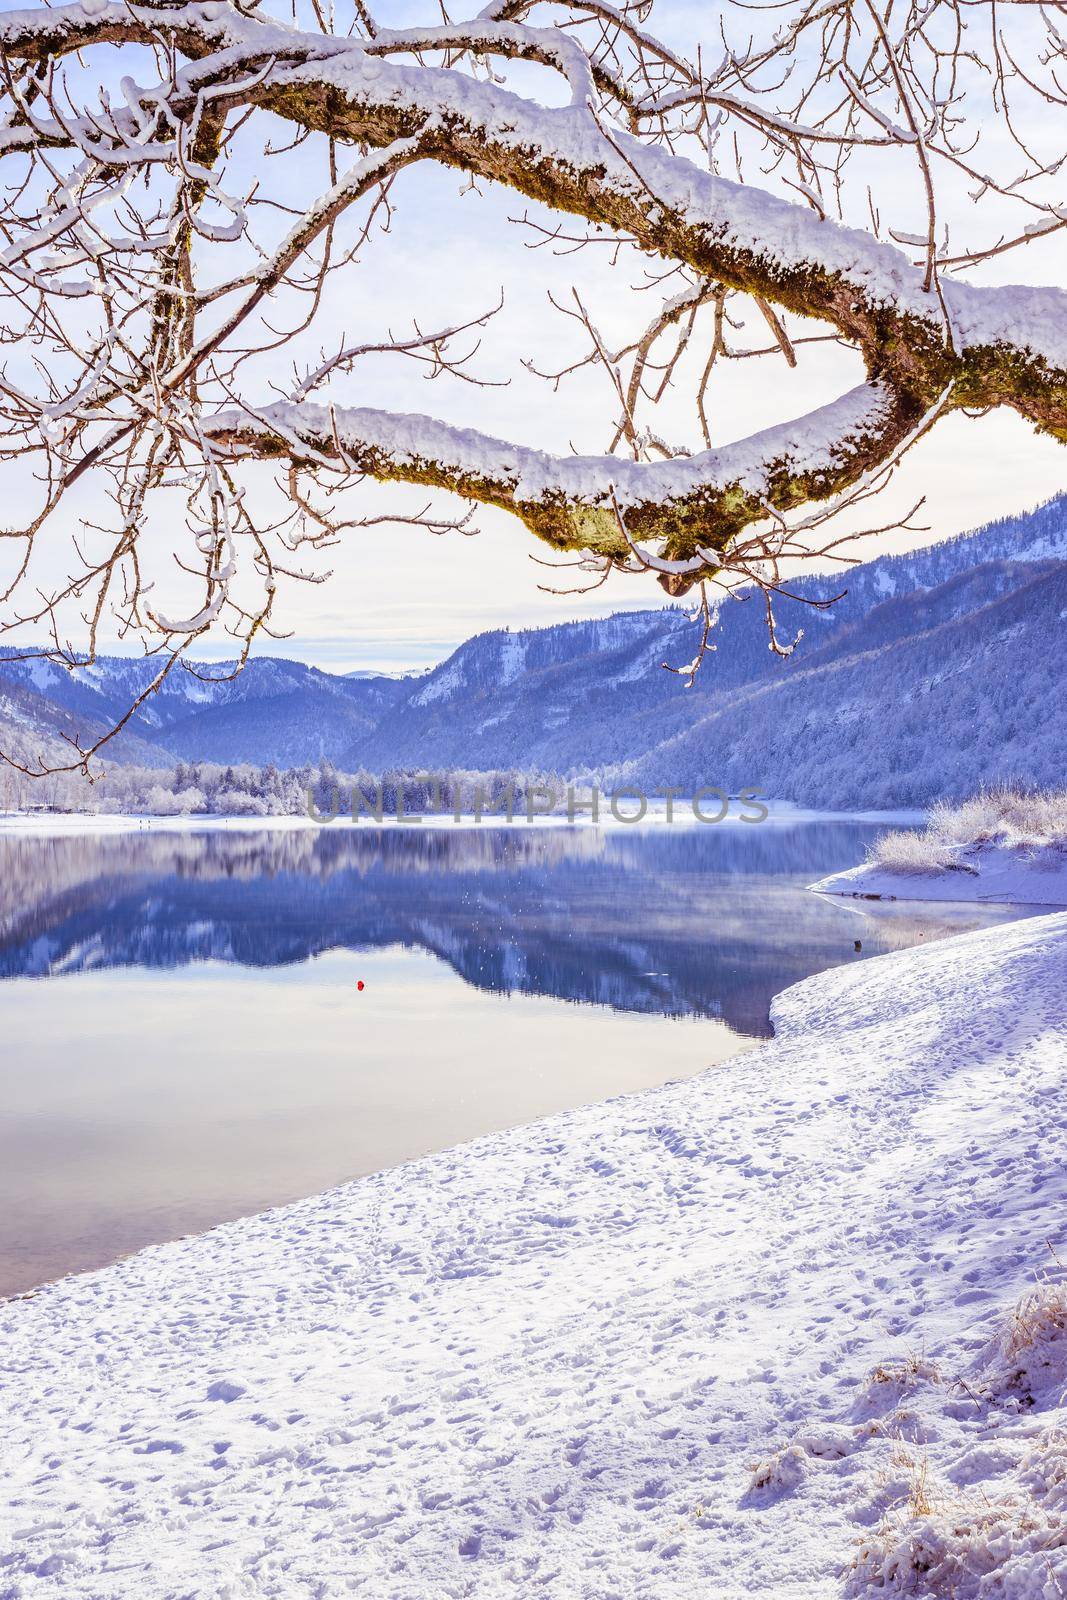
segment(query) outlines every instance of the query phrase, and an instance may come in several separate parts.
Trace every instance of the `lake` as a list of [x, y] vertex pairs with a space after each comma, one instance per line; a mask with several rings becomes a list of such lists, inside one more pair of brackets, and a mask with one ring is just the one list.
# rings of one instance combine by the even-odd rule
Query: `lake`
[[756, 826], [342, 828], [0, 836], [0, 1296], [109, 1261], [142, 1245], [196, 1231], [511, 1124], [701, 1072], [769, 1036], [769, 1002], [780, 989], [829, 967], [1026, 913], [1022, 909], [895, 905], [870, 910], [808, 894], [806, 884], [859, 861], [879, 827], [859, 822], [771, 822]]

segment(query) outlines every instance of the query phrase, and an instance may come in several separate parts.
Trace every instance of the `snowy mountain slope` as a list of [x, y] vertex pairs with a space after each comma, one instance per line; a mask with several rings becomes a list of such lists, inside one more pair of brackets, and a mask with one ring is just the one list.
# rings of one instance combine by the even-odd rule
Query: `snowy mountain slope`
[[[75, 743], [85, 748], [107, 732], [113, 723], [98, 707], [88, 714], [82, 709], [72, 710], [46, 693], [37, 692], [25, 682], [15, 681], [0, 670], [0, 748], [12, 759], [36, 771], [40, 764], [60, 768], [76, 757]], [[112, 758], [150, 767], [172, 765], [172, 753], [159, 743], [141, 737], [135, 732], [124, 730], [108, 747]]]
[[321, 756], [331, 757], [363, 739], [375, 728], [391, 697], [390, 692], [363, 682], [364, 695], [340, 694], [316, 686], [212, 706], [175, 719], [164, 731], [169, 746], [191, 760], [263, 763], [268, 760], [282, 766], [295, 766], [317, 761]]
[[777, 797], [858, 808], [924, 805], [937, 797], [962, 798], [989, 784], [1063, 786], [1067, 731], [1067, 698], [1063, 691], [1061, 640], [1067, 615], [1067, 563], [1037, 563], [1020, 587], [1006, 587], [1004, 566], [981, 569], [926, 595], [890, 602], [890, 619], [874, 611], [855, 632], [847, 632], [807, 658], [792, 675], [742, 688], [701, 721], [632, 764], [628, 777], [649, 786], [668, 782], [687, 788], [704, 783], [752, 784]]
[[515, 1129], [50, 1287], [0, 1308], [6, 1378], [0, 1401], [6, 1461], [0, 1513], [0, 1580], [6, 1600], [161, 1600], [166, 1595], [481, 1597], [834, 1600], [922, 1594], [928, 1600], [1056, 1600], [1066, 1584], [1067, 1291], [1052, 1281], [1033, 1294], [1034, 1275], [1063, 1244], [1067, 1028], [1067, 914], [1019, 922], [823, 974], [778, 997], [775, 1041], [705, 1076]]
[[[780, 745], [801, 745], [809, 725], [849, 721], [854, 700], [847, 676], [818, 679], [812, 673], [833, 656], [864, 658], [878, 641], [888, 645], [969, 615], [980, 655], [989, 601], [1031, 583], [1036, 573], [1067, 557], [1067, 495], [1035, 511], [906, 555], [883, 557], [832, 578], [804, 578], [798, 592], [818, 598], [846, 587], [845, 597], [826, 612], [784, 598], [776, 608], [783, 637], [806, 631], [797, 653], [785, 662], [769, 652], [761, 604], [725, 601], [709, 655], [692, 689], [661, 666], [685, 664], [693, 655], [697, 631], [685, 607], [675, 606], [520, 632], [498, 631], [471, 638], [430, 673], [404, 678], [330, 674], [279, 658], [259, 657], [236, 680], [206, 683], [192, 673], [177, 670], [145, 707], [131, 733], [187, 758], [299, 765], [326, 755], [344, 770], [516, 768], [587, 772], [639, 760], [662, 746], [663, 761], [651, 762], [661, 783], [691, 781], [714, 783], [723, 766], [719, 746], [698, 743], [737, 696], [768, 688], [782, 695], [773, 731]], [[119, 716], [155, 669], [155, 663], [109, 658], [78, 677], [44, 663], [0, 664], [0, 685], [14, 683], [95, 724]], [[851, 803], [837, 778], [787, 791], [815, 805]], [[702, 756], [679, 775], [663, 766], [677, 749], [668, 742], [692, 733]], [[1022, 738], [1019, 777], [1034, 768], [1035, 753]], [[1044, 616], [1050, 641], [1063, 631], [1063, 617]], [[1048, 662], [1057, 684], [1062, 653], [1052, 649]], [[807, 683], [808, 701], [790, 697], [796, 683]], [[111, 755], [130, 760], [120, 740]], [[971, 764], [978, 782], [993, 774]], [[895, 803], [886, 792], [871, 803]]]
[[[393, 680], [373, 678], [358, 680], [330, 674], [298, 662], [272, 657], [255, 657], [243, 672], [231, 677], [233, 663], [205, 663], [195, 672], [178, 665], [165, 679], [141, 713], [151, 726], [163, 727], [199, 707], [239, 703], [315, 688], [360, 704]], [[112, 711], [119, 704], [125, 705], [151, 682], [163, 664], [162, 658], [101, 657], [92, 665], [75, 671], [45, 660], [4, 660], [9, 651], [0, 652], [5, 682], [22, 683], [73, 711], [87, 705]]]
[[[278, 658], [259, 657], [230, 680], [227, 664], [205, 663], [201, 675], [176, 667], [131, 721], [130, 727], [108, 748], [109, 759], [146, 764], [162, 764], [160, 755], [146, 762], [144, 743], [159, 746], [169, 764], [176, 754], [194, 759], [302, 764], [336, 752], [376, 725], [402, 688], [396, 680], [375, 675], [352, 678]], [[160, 661], [104, 656], [91, 667], [73, 673], [48, 661], [5, 661], [0, 652], [0, 692], [26, 691], [60, 709], [67, 717], [101, 729], [113, 724], [159, 671]]]
[[371, 767], [412, 764], [470, 767], [522, 765], [566, 771], [629, 759], [696, 722], [718, 705], [724, 692], [748, 683], [785, 681], [805, 667], [812, 653], [892, 598], [939, 586], [980, 564], [1067, 559], [1067, 497], [1063, 495], [1036, 510], [916, 552], [882, 557], [834, 577], [805, 578], [795, 585], [798, 594], [822, 598], [847, 589], [845, 597], [825, 612], [783, 598], [776, 607], [784, 638], [804, 629], [806, 637], [795, 657], [785, 662], [769, 653], [762, 605], [724, 602], [714, 637], [716, 647], [691, 690], [661, 666], [687, 663], [694, 653], [696, 631], [685, 606], [622, 614], [600, 621], [513, 633], [496, 631], [471, 638], [394, 705], [378, 732], [343, 756], [342, 766], [361, 762]]

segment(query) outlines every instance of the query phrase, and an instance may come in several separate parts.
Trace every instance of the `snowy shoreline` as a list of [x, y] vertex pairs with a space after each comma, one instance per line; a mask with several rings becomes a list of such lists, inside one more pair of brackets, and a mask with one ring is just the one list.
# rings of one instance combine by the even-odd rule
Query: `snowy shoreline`
[[[0, 1575], [6, 1597], [334, 1596], [363, 1591], [380, 1600], [446, 1595], [598, 1600], [608, 1592], [664, 1600], [768, 1594], [788, 1600], [917, 1591], [906, 1505], [919, 1471], [962, 1523], [968, 1494], [995, 1509], [1014, 1495], [1023, 1510], [982, 1561], [1016, 1600], [1039, 1600], [1067, 1577], [1061, 1506], [1032, 1462], [1039, 1434], [1065, 1417], [1036, 1378], [998, 1375], [984, 1354], [1008, 1307], [1063, 1239], [1062, 1129], [1067, 1119], [1067, 914], [992, 928], [818, 975], [777, 997], [774, 1041], [703, 1076], [512, 1129], [0, 1304], [7, 1379], [0, 1400], [6, 1478], [0, 1526]], [[952, 1568], [953, 1593], [967, 1600], [978, 1583]], [[924, 1545], [952, 1539], [930, 1516]]]
[[904, 873], [891, 871], [877, 862], [869, 862], [810, 884], [812, 892], [871, 900], [911, 900], [940, 902], [1008, 904], [1067, 907], [1067, 852], [1061, 849], [1027, 850], [990, 845], [959, 852], [959, 863], [939, 870]]
[[77, 833], [159, 831], [283, 831], [306, 830], [369, 832], [384, 828], [413, 833], [422, 828], [501, 828], [514, 830], [545, 827], [598, 827], [625, 832], [650, 826], [695, 830], [738, 826], [747, 830], [778, 824], [833, 821], [909, 825], [921, 820], [921, 811], [877, 811], [855, 812], [810, 809], [779, 801], [768, 802], [769, 816], [761, 822], [745, 821], [734, 812], [718, 823], [700, 821], [693, 816], [688, 800], [678, 797], [672, 822], [668, 821], [665, 808], [652, 806], [640, 821], [621, 822], [612, 815], [603, 795], [597, 823], [583, 812], [570, 822], [565, 815], [536, 815], [531, 822], [519, 808], [510, 824], [504, 816], [487, 814], [478, 822], [472, 814], [463, 814], [458, 823], [450, 812], [399, 821], [387, 813], [381, 823], [369, 815], [354, 822], [345, 815], [323, 823], [307, 815], [262, 816], [210, 815], [153, 816], [98, 813], [0, 812], [0, 835], [37, 835]]

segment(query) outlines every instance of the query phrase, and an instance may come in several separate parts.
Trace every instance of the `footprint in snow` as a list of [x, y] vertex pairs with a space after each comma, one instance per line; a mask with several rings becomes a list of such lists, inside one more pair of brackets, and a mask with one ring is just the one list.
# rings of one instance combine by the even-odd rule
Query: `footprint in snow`
[[234, 1381], [226, 1379], [221, 1379], [211, 1384], [207, 1391], [207, 1400], [228, 1403], [232, 1403], [247, 1393], [246, 1387]]

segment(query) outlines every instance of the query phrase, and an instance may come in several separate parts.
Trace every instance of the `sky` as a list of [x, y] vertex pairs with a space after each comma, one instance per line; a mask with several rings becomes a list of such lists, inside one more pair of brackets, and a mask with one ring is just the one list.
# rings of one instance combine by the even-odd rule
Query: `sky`
[[[398, 334], [456, 322], [505, 301], [485, 332], [473, 368], [491, 387], [480, 387], [445, 376], [428, 383], [421, 368], [395, 358], [368, 361], [338, 384], [341, 401], [430, 414], [501, 437], [563, 453], [606, 450], [612, 431], [611, 389], [603, 372], [583, 371], [556, 388], [529, 372], [524, 362], [551, 372], [583, 352], [573, 324], [548, 299], [566, 302], [576, 286], [606, 338], [620, 342], [642, 326], [671, 288], [648, 287], [647, 262], [632, 252], [614, 269], [603, 246], [564, 256], [533, 245], [539, 237], [514, 219], [539, 212], [517, 195], [487, 186], [476, 191], [456, 174], [423, 164], [400, 175], [391, 227], [346, 273], [314, 338], [297, 345], [296, 354], [310, 363], [336, 339], [380, 338], [385, 326]], [[572, 589], [577, 575], [538, 564], [553, 555], [506, 513], [479, 508], [474, 538], [455, 531], [439, 536], [398, 523], [347, 531], [315, 570], [333, 572], [328, 582], [292, 585], [282, 591], [274, 616], [292, 636], [264, 643], [263, 649], [338, 670], [421, 668], [439, 660], [472, 633], [499, 627], [528, 627], [666, 603], [652, 578], [616, 575], [592, 593], [548, 593], [545, 588]], [[1064, 449], [1007, 412], [976, 419], [955, 415], [938, 425], [908, 456], [883, 500], [854, 514], [847, 531], [899, 517], [922, 496], [921, 531], [890, 531], [856, 548], [865, 558], [947, 537], [1047, 499], [1067, 483]], [[780, 360], [735, 362], [725, 369], [711, 396], [714, 443], [724, 443], [827, 402], [863, 377], [857, 357], [833, 345], [810, 347], [793, 373]], [[1004, 281], [1004, 271], [1038, 282], [1065, 282], [1067, 261], [1059, 243], [1035, 246], [986, 275]], [[425, 490], [368, 485], [353, 496], [347, 514], [365, 517], [425, 505]], [[686, 44], [706, 25], [707, 9], [661, 0], [654, 12], [658, 31]], [[700, 448], [695, 416], [680, 392], [666, 404], [659, 424], [670, 440]], [[319, 182], [314, 154], [277, 168], [283, 194], [303, 201]], [[908, 184], [882, 198], [901, 228], [921, 223], [921, 196]], [[97, 488], [88, 484], [73, 510], [90, 520], [100, 512]], [[270, 501], [270, 471], [260, 466], [250, 471], [250, 494]], [[401, 23], [425, 8], [383, 4], [382, 20]], [[462, 504], [437, 495], [435, 505], [462, 512]], [[268, 380], [284, 386], [286, 373], [276, 369]], [[228, 654], [225, 640], [203, 654]]]
[[[522, 367], [527, 359], [546, 371], [565, 364], [584, 349], [567, 319], [553, 309], [548, 296], [565, 303], [575, 283], [600, 326], [621, 336], [644, 323], [652, 310], [651, 292], [631, 287], [633, 267], [613, 270], [593, 250], [561, 257], [528, 246], [529, 234], [509, 223], [525, 206], [508, 192], [461, 193], [461, 182], [450, 172], [422, 167], [403, 176], [391, 235], [377, 242], [355, 275], [360, 300], [347, 319], [346, 332], [371, 333], [383, 324], [405, 332], [416, 315], [424, 329], [477, 313], [505, 295], [504, 309], [486, 331], [475, 369], [507, 387], [483, 389], [445, 379], [428, 383], [412, 365], [396, 360], [369, 365], [349, 391], [354, 403], [428, 413], [508, 439], [558, 451], [607, 449], [614, 416], [607, 379], [600, 373], [577, 374], [555, 390]], [[516, 519], [492, 508], [478, 508], [474, 521], [478, 536], [436, 535], [408, 527], [349, 532], [330, 554], [331, 582], [290, 590], [284, 610], [295, 633], [284, 652], [327, 667], [400, 669], [434, 663], [470, 634], [500, 627], [527, 627], [667, 603], [652, 577], [617, 575], [590, 594], [552, 595], [542, 586], [571, 587], [578, 579], [571, 569], [550, 570], [535, 560], [555, 559]], [[955, 415], [939, 425], [907, 457], [884, 499], [855, 513], [849, 531], [902, 517], [922, 495], [927, 501], [916, 519], [929, 532], [889, 532], [857, 548], [865, 558], [950, 536], [1046, 499], [1067, 484], [1067, 452], [1012, 413], [998, 412], [977, 420]], [[863, 377], [858, 361], [838, 347], [812, 347], [791, 373], [778, 358], [734, 363], [717, 382], [712, 414], [715, 443], [725, 442], [828, 401]], [[360, 493], [360, 514], [373, 514], [402, 499], [414, 511], [427, 502], [425, 490], [370, 487]], [[696, 421], [682, 403], [668, 410], [667, 437], [699, 448]]]
[[[562, 301], [575, 281], [604, 326], [621, 331], [644, 321], [649, 300], [589, 254], [555, 259], [546, 250], [530, 251], [507, 219], [518, 210], [512, 195], [457, 196], [459, 185], [450, 173], [412, 172], [412, 202], [401, 197], [393, 232], [366, 261], [368, 327], [383, 320], [396, 329], [421, 305], [423, 327], [450, 315], [457, 296], [464, 315], [491, 304], [505, 285], [505, 310], [487, 332], [477, 366], [487, 376], [510, 379], [508, 388], [483, 390], [442, 380], [431, 384], [400, 363], [382, 363], [358, 402], [430, 413], [495, 435], [559, 451], [607, 449], [613, 416], [607, 382], [600, 374], [579, 375], [554, 390], [523, 370], [523, 359], [549, 369], [580, 352], [570, 327], [548, 302], [549, 291]], [[492, 508], [478, 508], [474, 538], [395, 525], [388, 533], [352, 531], [330, 555], [331, 583], [292, 590], [285, 605], [296, 634], [284, 651], [325, 666], [397, 669], [436, 662], [470, 634], [499, 627], [523, 628], [667, 603], [652, 577], [615, 575], [593, 593], [553, 595], [544, 587], [568, 588], [583, 580], [570, 569], [551, 570], [538, 562], [557, 559], [518, 520]], [[1043, 501], [1067, 485], [1067, 456], [1062, 445], [1038, 435], [1014, 413], [998, 412], [979, 419], [951, 416], [915, 447], [882, 499], [854, 514], [848, 531], [901, 518], [922, 495], [926, 502], [915, 519], [926, 531], [885, 533], [855, 548], [865, 558], [947, 537]], [[861, 380], [858, 362], [836, 347], [831, 353], [805, 354], [796, 373], [777, 361], [736, 363], [719, 381], [712, 420], [717, 444], [804, 412]], [[413, 510], [425, 503], [425, 491], [370, 488], [360, 499], [364, 514], [395, 503], [399, 491]], [[694, 419], [679, 405], [666, 436], [699, 446]], [[451, 286], [442, 304], [439, 284]]]

